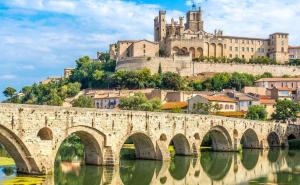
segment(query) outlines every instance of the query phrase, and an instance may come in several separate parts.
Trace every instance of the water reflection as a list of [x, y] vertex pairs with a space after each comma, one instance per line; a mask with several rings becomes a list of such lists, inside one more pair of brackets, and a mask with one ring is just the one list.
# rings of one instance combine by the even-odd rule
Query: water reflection
[[[243, 184], [300, 184], [300, 151], [292, 151], [272, 150], [268, 151], [256, 150], [243, 150], [243, 153], [226, 153], [202, 152], [199, 158], [175, 156], [170, 162], [135, 160], [126, 160], [122, 159], [119, 167], [80, 166], [79, 164], [62, 163], [58, 163], [55, 169], [55, 173], [53, 177], [48, 177], [46, 181], [47, 185], [123, 185], [147, 185], [151, 184], [158, 185], [194, 185], [218, 184], [222, 185]], [[14, 178], [16, 175], [14, 167], [2, 167], [0, 170], [0, 184], [8, 179]]]

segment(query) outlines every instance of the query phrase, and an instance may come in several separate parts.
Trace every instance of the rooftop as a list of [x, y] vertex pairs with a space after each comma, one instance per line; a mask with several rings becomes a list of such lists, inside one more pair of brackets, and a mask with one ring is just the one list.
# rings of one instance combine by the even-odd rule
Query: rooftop
[[206, 95], [202, 94], [198, 96], [203, 96], [201, 97], [205, 98], [210, 101], [226, 102], [236, 103], [237, 101], [235, 99], [228, 97], [224, 95]]
[[263, 78], [256, 81], [257, 82], [285, 82], [296, 81], [300, 81], [300, 78]]
[[187, 102], [168, 102], [162, 105], [162, 107], [163, 110], [169, 110], [173, 109], [178, 108], [182, 109], [187, 108], [188, 104]]

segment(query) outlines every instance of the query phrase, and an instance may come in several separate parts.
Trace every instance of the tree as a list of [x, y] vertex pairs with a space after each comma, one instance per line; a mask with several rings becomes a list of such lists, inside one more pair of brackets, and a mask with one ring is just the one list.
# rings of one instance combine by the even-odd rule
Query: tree
[[192, 112], [192, 113], [197, 114], [210, 114], [216, 112], [218, 112], [220, 110], [220, 106], [217, 104], [213, 104], [210, 102], [206, 103], [202, 103], [201, 102], [194, 104], [194, 106]]
[[160, 111], [161, 109], [161, 103], [159, 99], [148, 100], [144, 94], [140, 93], [137, 93], [133, 95], [135, 96], [131, 96], [127, 98], [121, 98], [120, 102], [119, 107], [124, 110], [131, 110], [148, 111]]
[[294, 120], [292, 121], [296, 120], [297, 114], [300, 108], [299, 104], [296, 103], [296, 102], [289, 100], [278, 100], [275, 106], [275, 111], [272, 115], [272, 118], [278, 121], [285, 121], [289, 119]]
[[184, 83], [180, 75], [176, 73], [168, 72], [167, 72], [162, 75], [162, 88], [175, 90], [179, 90], [183, 88], [184, 84]]
[[161, 76], [162, 72], [162, 68], [161, 63], [159, 63], [158, 74], [160, 74]]
[[266, 120], [267, 118], [267, 112], [265, 108], [265, 107], [258, 105], [253, 105], [255, 106], [250, 106], [247, 113], [246, 117], [247, 119], [256, 120]]
[[15, 89], [12, 87], [7, 87], [3, 92], [4, 96], [9, 97], [7, 98], [12, 98], [15, 93], [16, 93], [16, 89]]
[[81, 96], [73, 102], [73, 107], [89, 108], [94, 108], [94, 104], [93, 99], [89, 96], [85, 96], [83, 95]]

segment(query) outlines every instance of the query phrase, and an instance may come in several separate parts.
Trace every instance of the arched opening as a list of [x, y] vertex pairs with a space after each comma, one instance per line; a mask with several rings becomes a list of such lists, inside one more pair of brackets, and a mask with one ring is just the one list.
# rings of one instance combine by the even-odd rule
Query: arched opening
[[214, 151], [232, 151], [232, 142], [229, 134], [225, 128], [220, 126], [216, 126], [216, 127], [211, 128], [205, 136], [202, 141], [201, 146], [202, 150], [204, 148], [213, 150]]
[[100, 144], [101, 142], [102, 144], [102, 135], [97, 132], [92, 130], [93, 129], [87, 130], [82, 130], [78, 129], [78, 131], [74, 129], [74, 132], [70, 131], [68, 137], [63, 140], [59, 146], [55, 159], [56, 165], [61, 165], [64, 163], [70, 163], [70, 165], [74, 164], [75, 165], [83, 163], [87, 165], [102, 165], [103, 163], [103, 159], [102, 150]]
[[216, 44], [215, 43], [211, 43], [210, 46], [210, 55], [208, 56], [212, 57], [216, 57]]
[[195, 48], [191, 47], [189, 50], [189, 52], [192, 57], [193, 60], [196, 56], [196, 52]]
[[197, 47], [197, 53], [196, 57], [202, 57], [203, 55], [203, 50], [200, 46], [198, 49]]
[[178, 53], [180, 50], [180, 48], [175, 46], [174, 48], [173, 46], [173, 54], [178, 55]]
[[272, 132], [268, 135], [267, 139], [267, 143], [268, 141], [269, 148], [276, 147], [280, 147], [281, 145], [279, 137], [277, 134], [278, 133]]
[[[121, 149], [120, 154], [121, 159], [139, 159], [156, 160], [156, 153], [154, 145], [152, 142], [150, 137], [142, 133], [135, 133], [127, 138], [123, 145]], [[162, 139], [164, 139], [163, 136]]]
[[166, 135], [165, 134], [161, 134], [160, 139], [160, 141], [166, 141], [167, 139]]
[[178, 134], [174, 136], [170, 142], [169, 146], [170, 146], [171, 150], [171, 154], [173, 149], [173, 154], [178, 155], [191, 155], [191, 152], [189, 143], [186, 137], [182, 134]]
[[291, 134], [287, 137], [288, 141], [295, 140], [296, 138], [297, 137], [293, 134]]
[[240, 143], [242, 146], [242, 148], [249, 149], [256, 149], [261, 148], [259, 142], [257, 135], [253, 129], [247, 129], [244, 133], [241, 139]]
[[219, 43], [217, 46], [217, 47], [216, 54], [217, 52], [216, 57], [223, 57], [223, 45]]
[[52, 140], [53, 138], [53, 134], [51, 129], [46, 127], [45, 127], [41, 129], [40, 129], [37, 135], [41, 140]]
[[[35, 160], [30, 156], [32, 156], [29, 151], [26, 147], [24, 143], [19, 139], [17, 135], [16, 135], [8, 129], [2, 126], [0, 126], [0, 142], [1, 148], [0, 150], [3, 155], [9, 160], [10, 160], [11, 166], [15, 166], [15, 168], [13, 168], [13, 171], [16, 172], [28, 174], [38, 174], [45, 173], [45, 171], [40, 170], [37, 165]], [[6, 173], [11, 174], [12, 167]]]
[[223, 179], [227, 174], [230, 169], [232, 162], [233, 157], [233, 153], [227, 152], [222, 153], [210, 152], [205, 152], [201, 154], [200, 162], [202, 167], [205, 172], [212, 180], [216, 180], [217, 181]]
[[210, 55], [210, 50], [209, 43], [205, 42], [207, 43], [204, 43], [204, 51], [206, 56], [209, 57]]

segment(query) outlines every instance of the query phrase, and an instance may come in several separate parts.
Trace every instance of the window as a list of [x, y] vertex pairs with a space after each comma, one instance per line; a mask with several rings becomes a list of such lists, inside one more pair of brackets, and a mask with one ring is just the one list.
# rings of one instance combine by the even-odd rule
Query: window
[[249, 44], [249, 40], [247, 40], [247, 44]]
[[225, 110], [228, 110], [229, 109], [229, 105], [225, 105]]
[[230, 46], [230, 51], [232, 51], [232, 46]]
[[242, 42], [243, 45], [245, 43], [243, 39]]
[[245, 58], [244, 54], [243, 56], [242, 54], [242, 58]]
[[254, 52], [254, 48], [251, 48], [251, 52]]
[[235, 43], [238, 43], [238, 39], [235, 39]]
[[284, 47], [282, 47], [281, 50], [281, 52], [284, 52]]
[[236, 53], [235, 57], [238, 58], [238, 55]]
[[234, 105], [230, 105], [230, 109], [233, 110], [234, 109]]
[[260, 52], [261, 50], [259, 47], [257, 51]]
[[281, 44], [284, 45], [284, 41], [283, 40]]
[[143, 47], [146, 48], [146, 44], [144, 44]]
[[235, 47], [235, 51], [238, 51], [238, 47]]
[[224, 48], [226, 49], [226, 44], [224, 44]]
[[229, 57], [232, 58], [232, 54], [230, 54]]
[[247, 52], [249, 52], [249, 47], [247, 47]]
[[264, 48], [263, 49], [262, 47], [261, 52], [264, 53]]
[[243, 46], [242, 49], [243, 53], [245, 50], [245, 48]]

